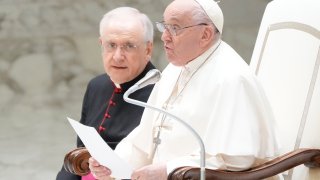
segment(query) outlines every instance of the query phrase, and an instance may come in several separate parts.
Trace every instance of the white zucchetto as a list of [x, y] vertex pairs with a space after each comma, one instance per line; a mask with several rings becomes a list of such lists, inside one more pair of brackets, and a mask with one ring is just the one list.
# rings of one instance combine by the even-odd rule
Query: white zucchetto
[[222, 11], [218, 4], [218, 3], [213, 0], [195, 0], [204, 10], [213, 23], [222, 35], [222, 33], [224, 20]]

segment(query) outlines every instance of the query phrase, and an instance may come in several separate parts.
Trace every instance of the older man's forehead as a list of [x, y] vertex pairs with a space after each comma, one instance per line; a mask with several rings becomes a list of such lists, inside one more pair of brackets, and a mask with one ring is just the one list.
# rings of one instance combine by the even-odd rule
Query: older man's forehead
[[144, 34], [143, 27], [139, 25], [141, 24], [128, 23], [124, 23], [112, 24], [112, 23], [107, 26], [105, 26], [102, 36], [103, 39], [129, 39], [138, 40], [143, 39], [143, 32]]
[[173, 9], [169, 11], [167, 11], [164, 15], [164, 21], [166, 22], [168, 21], [173, 22], [183, 22], [187, 21], [192, 20], [192, 16], [190, 11], [188, 11], [181, 9]]
[[103, 42], [109, 42], [122, 44], [133, 43], [137, 43], [142, 41], [141, 38], [137, 37], [127, 36], [121, 36], [115, 35], [117, 36], [111, 35], [109, 36], [105, 36], [107, 37], [103, 38]]

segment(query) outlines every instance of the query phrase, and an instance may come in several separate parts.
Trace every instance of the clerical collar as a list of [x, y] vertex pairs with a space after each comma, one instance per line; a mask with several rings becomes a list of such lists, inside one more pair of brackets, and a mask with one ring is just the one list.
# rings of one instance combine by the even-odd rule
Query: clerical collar
[[149, 71], [150, 70], [155, 68], [152, 64], [151, 62], [148, 62], [146, 66], [142, 72], [135, 78], [132, 80], [131, 81], [120, 84], [118, 84], [114, 83], [115, 87], [118, 88], [122, 89], [123, 94], [126, 91], [132, 86], [146, 75]]
[[213, 52], [217, 49], [221, 42], [221, 39], [219, 39], [215, 44], [202, 54], [182, 67], [183, 70], [187, 70], [190, 73], [196, 71], [208, 58], [212, 53], [213, 55]]

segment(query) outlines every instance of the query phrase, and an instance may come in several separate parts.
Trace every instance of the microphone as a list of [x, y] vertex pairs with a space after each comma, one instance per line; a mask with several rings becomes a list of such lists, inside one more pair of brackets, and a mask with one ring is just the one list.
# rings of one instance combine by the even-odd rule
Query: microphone
[[151, 70], [141, 79], [126, 91], [129, 91], [129, 95], [130, 94], [138, 90], [139, 89], [143, 88], [148, 85], [153, 84], [160, 80], [161, 76], [161, 72], [160, 71], [156, 69], [153, 69]]
[[161, 76], [161, 75], [160, 71], [156, 69], [153, 69], [149, 71], [145, 76], [146, 77], [144, 77], [138, 81], [135, 85], [137, 85], [139, 88], [140, 89], [148, 85], [153, 84], [160, 80]]
[[129, 98], [129, 95], [136, 91], [137, 90], [142, 88], [148, 85], [153, 84], [159, 81], [161, 76], [161, 74], [159, 70], [153, 69], [148, 72], [143, 78], [134, 85], [129, 88], [124, 94], [124, 100], [129, 103], [146, 108], [147, 108], [160, 112], [177, 121], [186, 127], [194, 136], [197, 140], [199, 144], [200, 148], [200, 180], [205, 180], [205, 147], [203, 142], [199, 134], [187, 123], [178, 117], [172, 114], [165, 110], [148, 104], [144, 102]]

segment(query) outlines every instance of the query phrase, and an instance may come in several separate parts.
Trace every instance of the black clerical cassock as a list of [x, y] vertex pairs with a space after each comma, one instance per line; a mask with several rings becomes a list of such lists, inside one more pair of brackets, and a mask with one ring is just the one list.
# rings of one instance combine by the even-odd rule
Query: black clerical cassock
[[[139, 125], [144, 108], [130, 104], [124, 101], [123, 96], [126, 90], [127, 90], [138, 81], [145, 76], [148, 71], [155, 68], [150, 61], [142, 73], [132, 81], [121, 84], [120, 87], [116, 87], [115, 85], [105, 73], [96, 77], [89, 82], [84, 98], [80, 123], [90, 126], [95, 127], [101, 136], [110, 147], [114, 149], [118, 143], [132, 131], [135, 127]], [[153, 84], [129, 95], [131, 98], [146, 102], [152, 90]], [[57, 176], [56, 180], [81, 180], [81, 177], [72, 174], [65, 171], [63, 167]], [[84, 146], [78, 136], [77, 141], [77, 146], [80, 147]]]

